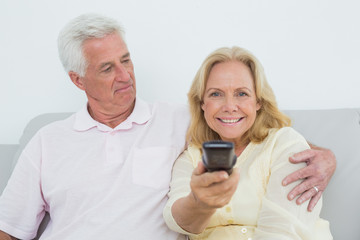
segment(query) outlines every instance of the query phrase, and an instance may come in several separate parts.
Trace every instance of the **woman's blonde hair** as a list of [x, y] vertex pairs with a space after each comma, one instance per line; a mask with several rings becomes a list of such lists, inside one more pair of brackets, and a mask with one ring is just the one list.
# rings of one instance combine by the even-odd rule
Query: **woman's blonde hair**
[[193, 81], [188, 95], [191, 117], [191, 122], [187, 134], [187, 140], [196, 147], [201, 148], [202, 142], [213, 140], [219, 140], [221, 139], [219, 135], [209, 127], [204, 117], [204, 113], [201, 107], [207, 82], [210, 72], [215, 64], [231, 61], [238, 61], [243, 63], [249, 67], [253, 77], [255, 90], [257, 101], [262, 107], [257, 111], [257, 115], [254, 123], [252, 126], [243, 136], [242, 142], [252, 142], [257, 143], [261, 142], [267, 137], [268, 133], [271, 128], [279, 128], [291, 125], [291, 119], [284, 114], [278, 109], [274, 93], [267, 81], [265, 75], [262, 65], [252, 53], [240, 47], [233, 47], [231, 48], [221, 48], [214, 51], [204, 60]]

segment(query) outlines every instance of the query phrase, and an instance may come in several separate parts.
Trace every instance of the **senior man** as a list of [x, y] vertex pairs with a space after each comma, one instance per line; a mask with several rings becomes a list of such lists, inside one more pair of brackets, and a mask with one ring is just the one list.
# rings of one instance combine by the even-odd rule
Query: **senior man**
[[[49, 212], [50, 220], [41, 238], [46, 239], [150, 239], [165, 240], [180, 239], [184, 237], [169, 230], [162, 217], [162, 211], [166, 201], [173, 163], [185, 146], [185, 135], [189, 120], [189, 115], [186, 107], [169, 104], [149, 104], [136, 97], [136, 88], [133, 64], [119, 24], [112, 19], [94, 14], [85, 14], [76, 18], [66, 25], [60, 33], [58, 41], [60, 59], [72, 82], [86, 94], [88, 101], [83, 109], [64, 120], [52, 123], [41, 129], [28, 144], [21, 155], [14, 171], [0, 199], [0, 239], [31, 239], [35, 237], [45, 212]], [[310, 161], [309, 166], [286, 178], [287, 183], [307, 176], [306, 181], [296, 187], [291, 194], [295, 196], [300, 194], [305, 199], [313, 198], [312, 204], [316, 203], [322, 192], [317, 193], [312, 186], [317, 186], [323, 192], [335, 168], [335, 159], [330, 151], [321, 149], [298, 154], [293, 161]], [[322, 169], [317, 173], [313, 173], [315, 169]]]

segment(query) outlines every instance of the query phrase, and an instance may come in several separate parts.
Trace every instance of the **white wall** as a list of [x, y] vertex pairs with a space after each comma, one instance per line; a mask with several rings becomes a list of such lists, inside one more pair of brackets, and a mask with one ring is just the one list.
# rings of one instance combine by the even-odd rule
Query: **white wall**
[[302, 1], [288, 0], [183, 0], [179, 1], [161, 0], [95, 0], [30, 0], [0, 0], [0, 84], [0, 144], [17, 143], [24, 127], [29, 120], [39, 114], [47, 112], [76, 111], [85, 104], [86, 100], [83, 93], [72, 84], [64, 71], [58, 59], [56, 41], [59, 30], [72, 18], [82, 13], [91, 12], [102, 13], [117, 19], [125, 26], [128, 45], [135, 65], [138, 95], [149, 101], [157, 101], [186, 102], [186, 94], [194, 75], [205, 56], [218, 47], [238, 45], [246, 48], [253, 52], [264, 65], [268, 79], [276, 94], [280, 109], [307, 109], [360, 107], [360, 81], [358, 71], [360, 64], [360, 2], [356, 0], [306, 0]]

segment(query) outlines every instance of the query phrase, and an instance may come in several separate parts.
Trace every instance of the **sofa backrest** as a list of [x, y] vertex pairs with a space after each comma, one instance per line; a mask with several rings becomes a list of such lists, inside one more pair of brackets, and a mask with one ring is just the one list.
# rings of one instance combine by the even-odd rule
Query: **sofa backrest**
[[285, 111], [293, 120], [293, 127], [298, 131], [310, 142], [319, 146], [331, 149], [335, 154], [337, 161], [337, 168], [327, 188], [323, 194], [323, 206], [321, 216], [330, 222], [330, 226], [334, 239], [360, 239], [360, 229], [358, 225], [360, 221], [360, 145], [360, 109], [332, 109], [330, 110], [311, 110]]
[[[335, 239], [360, 239], [360, 231], [358, 224], [360, 221], [360, 206], [358, 202], [360, 198], [360, 160], [360, 109], [332, 109], [328, 110], [289, 110], [283, 111], [293, 119], [293, 127], [302, 134], [310, 142], [316, 145], [331, 149], [334, 153], [337, 159], [337, 169], [332, 179], [324, 193], [323, 206], [321, 216], [330, 222], [331, 231]], [[37, 130], [48, 123], [68, 117], [72, 113], [47, 113], [39, 116], [30, 121], [26, 127], [20, 141], [17, 153], [14, 158], [16, 163], [17, 158], [24, 147]], [[48, 215], [40, 228], [39, 235], [43, 231], [48, 220]], [[11, 145], [13, 152], [15, 146]]]

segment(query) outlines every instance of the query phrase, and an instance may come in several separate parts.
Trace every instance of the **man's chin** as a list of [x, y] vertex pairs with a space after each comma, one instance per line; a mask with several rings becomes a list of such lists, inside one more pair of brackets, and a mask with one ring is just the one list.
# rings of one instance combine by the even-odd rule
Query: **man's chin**
[[136, 98], [136, 95], [134, 94], [131, 94], [123, 96], [119, 99], [117, 99], [117, 103], [119, 103], [116, 105], [124, 106], [128, 106], [132, 108], [134, 106]]

